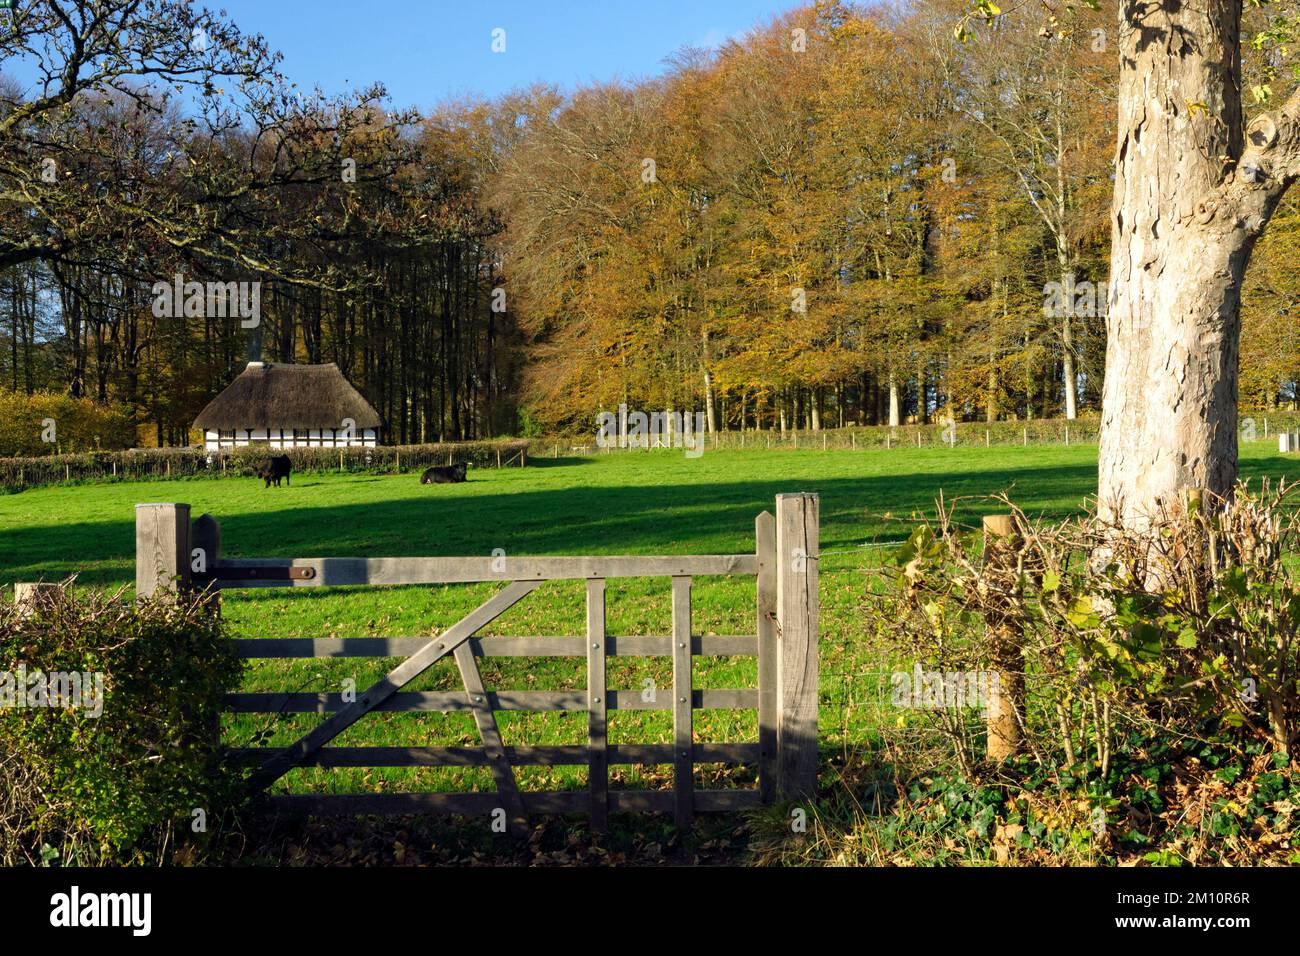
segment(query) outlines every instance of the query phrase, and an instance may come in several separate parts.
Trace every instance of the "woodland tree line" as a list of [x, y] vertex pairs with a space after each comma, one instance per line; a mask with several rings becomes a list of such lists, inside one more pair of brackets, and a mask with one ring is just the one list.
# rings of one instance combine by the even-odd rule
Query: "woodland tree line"
[[[235, 318], [155, 316], [150, 288], [158, 281], [261, 281], [262, 348], [267, 361], [336, 362], [385, 417], [387, 442], [453, 440], [527, 431], [594, 428], [596, 413], [618, 407], [705, 410], [710, 429], [820, 427], [852, 423], [1066, 417], [1096, 409], [1101, 396], [1115, 106], [1114, 6], [1042, 19], [997, 17], [959, 36], [964, 2], [921, 0], [900, 11], [825, 3], [800, 9], [716, 50], [678, 50], [661, 77], [562, 91], [542, 85], [491, 100], [447, 103], [427, 115], [392, 110], [379, 87], [336, 98], [295, 88], [261, 38], [179, 0], [45, 1], [0, 16], [0, 388], [59, 392], [125, 406], [147, 442], [185, 444], [193, 416], [244, 366], [248, 333]], [[1250, 406], [1293, 402], [1300, 365], [1291, 318], [1300, 299], [1300, 216], [1292, 199], [1255, 250], [1244, 295], [1241, 399]], [[1263, 50], [1245, 50], [1247, 78], [1260, 95], [1285, 93]]]

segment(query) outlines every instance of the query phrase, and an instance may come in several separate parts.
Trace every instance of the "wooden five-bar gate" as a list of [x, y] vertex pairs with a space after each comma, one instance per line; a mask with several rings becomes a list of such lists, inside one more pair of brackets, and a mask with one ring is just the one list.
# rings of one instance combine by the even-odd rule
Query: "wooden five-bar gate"
[[[487, 766], [497, 792], [280, 795], [271, 798], [283, 808], [312, 814], [445, 812], [475, 814], [504, 810], [515, 833], [530, 814], [587, 811], [594, 829], [605, 828], [610, 811], [646, 810], [672, 812], [679, 827], [688, 827], [695, 812], [728, 811], [812, 794], [816, 787], [818, 675], [818, 496], [792, 493], [776, 498], [776, 517], [765, 511], [757, 517], [754, 554], [671, 556], [361, 558], [222, 558], [219, 523], [207, 514], [191, 522], [189, 504], [137, 504], [137, 598], [157, 598], [194, 589], [367, 586], [502, 582], [505, 587], [436, 637], [255, 638], [236, 641], [245, 658], [401, 657], [403, 661], [351, 700], [338, 693], [234, 693], [227, 696], [227, 710], [237, 713], [322, 713], [329, 717], [289, 747], [241, 749], [237, 756], [254, 766], [250, 783], [261, 792], [295, 767]], [[366, 714], [383, 711], [470, 711], [476, 723], [482, 747], [380, 747], [327, 745]], [[478, 637], [481, 630], [547, 580], [586, 580], [586, 635], [579, 637]], [[742, 636], [698, 635], [691, 630], [691, 591], [695, 576], [748, 575], [756, 580], [756, 634]], [[622, 636], [606, 633], [606, 580], [636, 577], [668, 578], [671, 582], [672, 634], [663, 636]], [[485, 688], [476, 659], [485, 656], [586, 657], [586, 691], [510, 691]], [[509, 711], [587, 711], [587, 744], [577, 746], [506, 746], [494, 714]], [[646, 700], [638, 690], [609, 689], [605, 676], [608, 656], [661, 656], [672, 658], [672, 696]], [[606, 739], [609, 710], [670, 709], [674, 740], [671, 745], [610, 745]], [[758, 741], [744, 743], [697, 743], [693, 738], [693, 711], [714, 708], [758, 710]], [[742, 689], [695, 689], [691, 680], [694, 656], [756, 655], [759, 686]], [[516, 765], [587, 765], [588, 791], [522, 792], [515, 781]], [[672, 764], [673, 790], [610, 790], [609, 764]], [[695, 790], [694, 765], [701, 763], [757, 764], [757, 788]], [[402, 688], [447, 656], [455, 660], [464, 692], [412, 692]]]

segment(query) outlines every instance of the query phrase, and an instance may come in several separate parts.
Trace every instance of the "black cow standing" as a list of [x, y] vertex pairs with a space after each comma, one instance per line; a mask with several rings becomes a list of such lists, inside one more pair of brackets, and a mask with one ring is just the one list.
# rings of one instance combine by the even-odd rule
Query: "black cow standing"
[[276, 487], [280, 486], [281, 478], [288, 486], [291, 469], [291, 464], [288, 455], [282, 455], [269, 458], [257, 475], [265, 481], [265, 487], [269, 488], [273, 482]]
[[422, 474], [421, 483], [426, 484], [458, 483], [466, 481], [467, 466], [464, 462], [448, 466], [435, 466], [428, 469]]

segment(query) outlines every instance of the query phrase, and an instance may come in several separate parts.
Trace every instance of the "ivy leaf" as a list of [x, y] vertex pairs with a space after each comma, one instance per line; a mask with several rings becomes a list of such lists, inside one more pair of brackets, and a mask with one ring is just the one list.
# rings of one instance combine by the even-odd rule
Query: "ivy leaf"
[[1080, 596], [1066, 614], [1067, 619], [1075, 626], [1081, 628], [1095, 627], [1099, 622], [1099, 616], [1095, 613], [1090, 596]]

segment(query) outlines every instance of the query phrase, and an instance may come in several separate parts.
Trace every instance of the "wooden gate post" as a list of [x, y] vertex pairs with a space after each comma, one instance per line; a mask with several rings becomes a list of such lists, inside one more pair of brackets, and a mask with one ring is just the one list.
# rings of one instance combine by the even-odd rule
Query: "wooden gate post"
[[776, 795], [778, 780], [778, 736], [779, 714], [777, 683], [780, 650], [777, 625], [777, 571], [776, 520], [771, 513], [764, 511], [756, 517], [757, 596], [756, 621], [758, 644], [757, 664], [759, 697], [758, 715], [760, 752], [759, 773], [760, 800], [769, 805]]
[[818, 608], [819, 502], [818, 494], [802, 493], [776, 496], [777, 608], [779, 647], [777, 675], [778, 725], [778, 793], [785, 798], [810, 797], [816, 794], [818, 758]]
[[190, 542], [191, 538], [190, 505], [177, 503], [148, 503], [136, 505], [136, 594], [137, 600], [176, 594], [190, 588]]
[[[995, 607], [986, 616], [986, 638], [989, 643], [991, 660], [998, 682], [989, 695], [986, 713], [987, 739], [987, 755], [990, 760], [1003, 761], [1021, 750], [1023, 736], [1020, 715], [1024, 700], [1024, 662], [1022, 650], [1022, 636], [1010, 613], [1011, 595], [1006, 595], [1005, 602], [1008, 608]], [[1014, 566], [1006, 566], [1017, 543], [1017, 533], [1012, 515], [990, 515], [983, 518], [985, 566], [1006, 577], [1006, 587], [1013, 587]]]
[[221, 531], [219, 522], [210, 514], [206, 513], [193, 521], [191, 528], [190, 551], [189, 549], [191, 570], [195, 571], [195, 561], [204, 575], [215, 577], [215, 569], [220, 557]]

